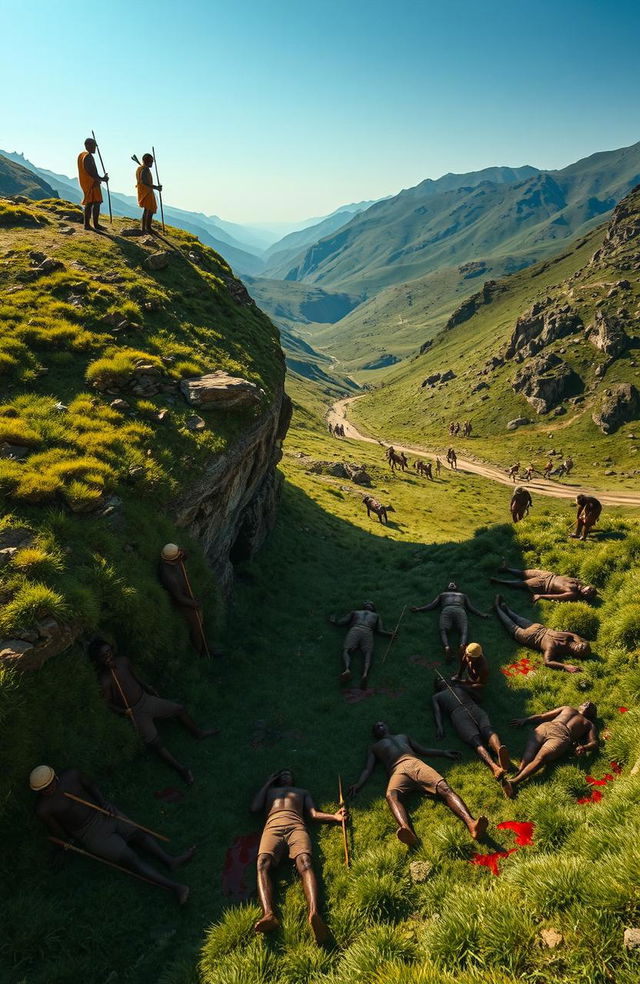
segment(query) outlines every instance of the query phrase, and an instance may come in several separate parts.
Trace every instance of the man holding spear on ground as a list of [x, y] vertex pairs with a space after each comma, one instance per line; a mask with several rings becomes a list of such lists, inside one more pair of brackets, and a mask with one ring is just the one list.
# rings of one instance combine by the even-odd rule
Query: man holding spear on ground
[[154, 162], [154, 158], [151, 154], [147, 153], [142, 156], [142, 164], [135, 155], [131, 158], [139, 164], [136, 173], [136, 182], [138, 201], [139, 206], [143, 209], [141, 224], [142, 232], [152, 233], [152, 217], [157, 211], [158, 206], [154, 192], [156, 189], [160, 194], [163, 185], [153, 183], [151, 168]]
[[204, 630], [202, 605], [194, 596], [185, 566], [187, 555], [185, 551], [176, 544], [168, 543], [162, 548], [159, 569], [159, 579], [171, 597], [172, 601], [187, 623], [189, 628], [191, 643], [200, 656], [221, 655], [218, 653], [210, 651]]
[[[65, 849], [81, 853], [173, 892], [181, 906], [186, 902], [190, 891], [189, 886], [174, 882], [159, 873], [147, 862], [141, 859], [131, 845], [135, 845], [162, 862], [172, 872], [192, 858], [196, 849], [192, 847], [179, 857], [173, 857], [163, 850], [151, 832], [118, 813], [89, 779], [76, 769], [66, 770], [58, 775], [49, 765], [41, 765], [32, 770], [29, 781], [31, 789], [39, 794], [36, 810], [38, 816], [46, 824], [52, 835], [51, 840]], [[80, 844], [81, 848], [69, 843], [70, 839]]]
[[90, 220], [93, 219], [93, 228], [97, 231], [104, 231], [104, 227], [99, 224], [100, 206], [103, 200], [100, 187], [100, 183], [107, 183], [107, 193], [109, 176], [106, 172], [101, 177], [98, 173], [94, 156], [98, 148], [95, 136], [84, 140], [85, 151], [81, 152], [78, 157], [78, 178], [83, 194], [82, 204], [84, 208], [84, 230], [91, 230]]

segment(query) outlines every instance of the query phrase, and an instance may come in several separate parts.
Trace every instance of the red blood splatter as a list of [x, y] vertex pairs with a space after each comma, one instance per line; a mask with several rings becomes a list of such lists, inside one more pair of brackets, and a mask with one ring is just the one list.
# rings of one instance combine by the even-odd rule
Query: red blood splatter
[[178, 802], [184, 798], [184, 794], [174, 787], [167, 787], [154, 793], [154, 797], [165, 802], [173, 803], [174, 802]]
[[522, 657], [521, 659], [505, 667], [501, 667], [501, 671], [505, 676], [510, 677], [518, 675], [526, 675], [531, 672], [535, 671], [536, 668], [527, 657]]
[[245, 835], [240, 835], [236, 837], [233, 843], [226, 853], [222, 874], [222, 888], [225, 896], [237, 901], [246, 900], [252, 892], [247, 887], [245, 881], [245, 875], [247, 867], [256, 861], [260, 836], [257, 832]]
[[598, 787], [605, 786], [614, 779], [614, 776], [607, 772], [602, 779], [598, 780], [591, 776], [586, 776], [585, 779], [587, 783], [591, 786], [596, 786]]
[[499, 861], [507, 857], [511, 854], [516, 852], [518, 848], [513, 848], [506, 851], [500, 851], [489, 854], [474, 854], [470, 863], [488, 868], [494, 876], [500, 875], [499, 866]]
[[583, 797], [577, 798], [577, 803], [582, 804], [588, 804], [600, 802], [603, 797], [603, 793], [596, 789], [590, 796]]
[[618, 708], [619, 713], [624, 713], [628, 712], [629, 709], [626, 707], [622, 706]]
[[516, 834], [515, 844], [519, 846], [529, 846], [533, 845], [532, 834], [536, 824], [532, 822], [526, 822], [506, 821], [498, 824], [498, 829], [511, 830]]
[[622, 772], [622, 766], [616, 761], [611, 761], [610, 764], [613, 773], [619, 776]]

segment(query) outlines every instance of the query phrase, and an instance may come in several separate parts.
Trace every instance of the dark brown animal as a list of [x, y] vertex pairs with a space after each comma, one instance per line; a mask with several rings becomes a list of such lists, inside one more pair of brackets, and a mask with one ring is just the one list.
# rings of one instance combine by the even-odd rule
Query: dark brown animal
[[391, 505], [384, 506], [371, 496], [365, 496], [362, 503], [366, 506], [368, 518], [370, 518], [372, 512], [376, 515], [381, 523], [388, 524], [388, 512], [395, 512], [394, 507]]

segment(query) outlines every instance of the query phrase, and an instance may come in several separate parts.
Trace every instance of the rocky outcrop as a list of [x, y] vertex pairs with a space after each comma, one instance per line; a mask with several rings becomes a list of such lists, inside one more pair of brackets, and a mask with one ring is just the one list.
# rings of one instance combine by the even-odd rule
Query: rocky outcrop
[[199, 377], [183, 379], [180, 384], [180, 388], [185, 398], [190, 405], [199, 407], [203, 409], [222, 410], [228, 410], [248, 406], [253, 406], [259, 403], [264, 393], [256, 384], [240, 377], [234, 377], [222, 371], [215, 371]]
[[612, 358], [617, 358], [628, 348], [630, 340], [620, 322], [617, 318], [605, 315], [600, 310], [596, 314], [594, 323], [587, 329], [587, 338], [596, 348]]
[[39, 669], [47, 660], [69, 648], [76, 640], [80, 634], [80, 626], [76, 624], [71, 625], [63, 624], [52, 618], [43, 618], [27, 630], [14, 633], [15, 638], [0, 639], [0, 667], [4, 666], [22, 671], [31, 671]]
[[507, 422], [506, 427], [507, 430], [512, 431], [517, 430], [521, 426], [527, 425], [530, 422], [528, 418], [524, 417], [519, 417], [511, 420]]
[[506, 358], [511, 359], [517, 357], [519, 361], [534, 355], [546, 346], [560, 338], [570, 335], [582, 329], [583, 325], [582, 321], [569, 305], [564, 305], [560, 308], [548, 308], [538, 301], [526, 312], [518, 318], [505, 353]]
[[640, 185], [637, 185], [615, 208], [602, 245], [591, 258], [590, 266], [599, 269], [614, 266], [622, 270], [640, 270]]
[[218, 576], [222, 592], [229, 593], [233, 579], [233, 564], [253, 556], [275, 523], [281, 479], [276, 467], [282, 455], [281, 445], [289, 426], [292, 410], [288, 396], [281, 389], [270, 407], [251, 428], [247, 429], [237, 441], [223, 453], [215, 457], [199, 481], [174, 504], [173, 510], [177, 525], [188, 530], [191, 536], [199, 540], [209, 563]]
[[144, 263], [145, 268], [151, 271], [158, 271], [166, 268], [169, 264], [169, 253], [165, 250], [150, 254], [145, 260]]
[[480, 306], [490, 304], [494, 298], [506, 289], [504, 285], [494, 280], [490, 280], [485, 282], [481, 290], [464, 301], [459, 306], [450, 317], [446, 323], [443, 330], [448, 331], [456, 326], [465, 322], [471, 318], [476, 312]]
[[627, 383], [620, 383], [610, 386], [604, 393], [599, 409], [592, 414], [592, 420], [601, 430], [605, 434], [613, 433], [621, 426], [630, 421], [638, 419], [640, 415], [640, 395], [634, 385]]
[[553, 353], [530, 360], [524, 368], [518, 372], [512, 384], [514, 391], [522, 394], [538, 414], [546, 414], [568, 396], [574, 394], [577, 389], [583, 387], [580, 377], [561, 359]]

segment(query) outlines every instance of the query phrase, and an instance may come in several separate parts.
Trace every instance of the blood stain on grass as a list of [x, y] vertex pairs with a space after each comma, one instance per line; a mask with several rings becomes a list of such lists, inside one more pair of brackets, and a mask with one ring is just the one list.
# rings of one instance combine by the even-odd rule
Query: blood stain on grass
[[248, 899], [251, 893], [251, 889], [247, 887], [245, 880], [247, 867], [254, 864], [257, 858], [260, 835], [256, 832], [248, 834], [238, 835], [226, 852], [221, 881], [224, 895], [233, 900], [239, 901]]
[[497, 824], [498, 829], [509, 830], [516, 834], [515, 844], [518, 846], [529, 846], [533, 845], [532, 835], [536, 824], [532, 822], [505, 821]]

